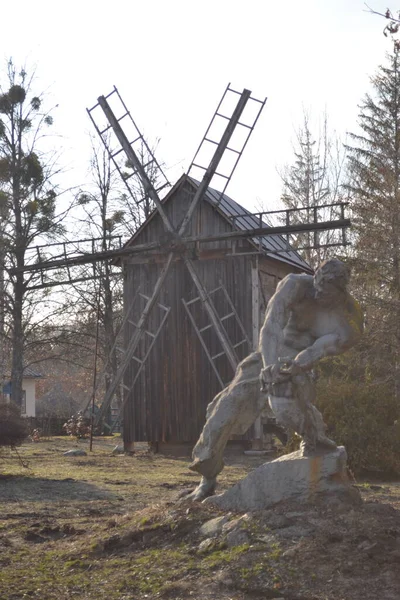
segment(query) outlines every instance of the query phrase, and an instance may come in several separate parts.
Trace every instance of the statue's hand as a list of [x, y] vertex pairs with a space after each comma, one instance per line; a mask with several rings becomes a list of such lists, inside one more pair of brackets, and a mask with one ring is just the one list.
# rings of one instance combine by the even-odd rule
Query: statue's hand
[[261, 391], [267, 392], [276, 395], [288, 395], [288, 391], [285, 391], [285, 393], [279, 393], [282, 391], [281, 388], [287, 388], [289, 384], [290, 379], [290, 375], [286, 371], [282, 371], [282, 365], [279, 363], [270, 365], [262, 369], [260, 376], [261, 386]]
[[272, 364], [274, 365], [269, 365], [261, 370], [260, 379], [262, 383], [267, 385], [271, 384], [275, 382], [279, 379], [280, 375], [280, 365], [278, 364]]
[[280, 367], [280, 375], [292, 376], [300, 374], [304, 372], [304, 368], [302, 367], [301, 362], [297, 360], [297, 356], [295, 359], [281, 357], [278, 359]]

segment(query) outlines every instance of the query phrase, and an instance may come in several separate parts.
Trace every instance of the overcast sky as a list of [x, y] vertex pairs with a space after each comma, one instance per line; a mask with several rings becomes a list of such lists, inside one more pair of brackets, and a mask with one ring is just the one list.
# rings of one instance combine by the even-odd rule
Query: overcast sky
[[[385, 52], [391, 50], [391, 42], [382, 35], [385, 20], [367, 13], [363, 0], [249, 0], [242, 2], [231, 0], [141, 0], [103, 2], [88, 0], [71, 0], [67, 3], [21, 0], [16, 4], [3, 2], [1, 10], [2, 26], [0, 55], [37, 66], [38, 88], [49, 88], [52, 101], [59, 104], [55, 117], [55, 129], [62, 137], [61, 141], [70, 170], [68, 176], [71, 185], [83, 183], [88, 157], [87, 132], [92, 129], [85, 109], [93, 105], [99, 95], [106, 94], [116, 85], [139, 126], [150, 141], [162, 138], [156, 156], [171, 167], [167, 175], [173, 182], [187, 169], [228, 81], [236, 89], [249, 88], [257, 98], [269, 97], [266, 106], [226, 193], [250, 209], [262, 202], [271, 209], [277, 204], [281, 188], [277, 168], [291, 161], [294, 130], [301, 122], [303, 106], [318, 119], [326, 107], [333, 128], [341, 135], [355, 129], [359, 102], [369, 88], [369, 78], [385, 60]], [[370, 0], [369, 5], [376, 10], [385, 12], [388, 0]]]

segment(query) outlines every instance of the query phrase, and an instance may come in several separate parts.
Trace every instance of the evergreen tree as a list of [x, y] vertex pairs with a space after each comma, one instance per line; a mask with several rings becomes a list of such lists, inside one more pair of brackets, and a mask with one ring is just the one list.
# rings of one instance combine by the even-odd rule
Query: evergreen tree
[[400, 299], [400, 58], [399, 51], [395, 50], [387, 59], [387, 64], [380, 67], [376, 75], [371, 79], [372, 93], [366, 95], [360, 106], [359, 123], [360, 132], [350, 134], [352, 145], [348, 146], [351, 202], [356, 240], [354, 251], [354, 269], [359, 296], [362, 300], [367, 314], [368, 330], [367, 345], [364, 364], [373, 375], [386, 382], [390, 381], [398, 398], [400, 390], [400, 323], [399, 319]]

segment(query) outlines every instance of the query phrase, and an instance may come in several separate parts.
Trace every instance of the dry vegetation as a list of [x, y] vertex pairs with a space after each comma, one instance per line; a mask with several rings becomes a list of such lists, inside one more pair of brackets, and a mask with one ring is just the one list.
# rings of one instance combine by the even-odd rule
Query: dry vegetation
[[[27, 468], [13, 451], [3, 450], [0, 456], [0, 600], [35, 598], [45, 600], [77, 598], [118, 600], [155, 599], [215, 599], [232, 600], [280, 598], [287, 600], [397, 600], [400, 596], [400, 488], [398, 484], [358, 484], [364, 500], [362, 507], [315, 505], [311, 506], [287, 505], [253, 515], [241, 521], [242, 544], [230, 546], [225, 533], [221, 533], [204, 546], [199, 530], [202, 524], [223, 513], [208, 507], [176, 501], [179, 492], [194, 485], [198, 478], [187, 469], [188, 460], [150, 454], [143, 449], [132, 456], [111, 454], [116, 440], [98, 440], [89, 456], [64, 457], [63, 452], [76, 446], [88, 450], [87, 442], [78, 442], [65, 438], [54, 438], [50, 440], [24, 444], [18, 451]], [[221, 488], [227, 487], [259, 463], [260, 459], [231, 455], [221, 481]], [[229, 523], [234, 523], [238, 515], [229, 514]]]

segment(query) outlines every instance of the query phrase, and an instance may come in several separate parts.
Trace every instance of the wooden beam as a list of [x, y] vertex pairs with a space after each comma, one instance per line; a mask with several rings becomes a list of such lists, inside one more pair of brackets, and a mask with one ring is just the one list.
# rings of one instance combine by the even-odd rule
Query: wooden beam
[[260, 295], [259, 284], [259, 270], [258, 257], [255, 257], [252, 262], [251, 270], [252, 292], [252, 341], [253, 351], [257, 350], [259, 341], [260, 323], [260, 304], [259, 299]]
[[216, 314], [214, 306], [196, 271], [192, 261], [186, 257], [185, 263], [196, 286], [201, 300], [214, 327], [216, 333], [219, 339], [230, 364], [235, 372], [238, 363], [238, 360], [235, 352], [218, 315]]
[[[183, 244], [194, 242], [206, 243], [209, 242], [250, 238], [262, 236], [292, 234], [308, 231], [341, 229], [346, 227], [350, 227], [351, 223], [350, 219], [340, 219], [340, 220], [317, 223], [303, 224], [298, 224], [287, 226], [265, 227], [249, 230], [224, 232], [206, 236], [200, 235], [186, 237], [181, 240]], [[25, 266], [22, 271], [27, 272], [56, 269], [67, 265], [71, 267], [96, 262], [102, 260], [110, 260], [154, 250], [159, 251], [163, 249], [168, 251], [170, 248], [169, 243], [163, 244], [158, 241], [150, 243], [127, 246], [123, 248], [79, 256], [73, 257], [67, 260], [63, 259], [52, 261], [46, 261]], [[20, 271], [17, 269], [10, 269], [10, 274], [14, 274]], [[284, 254], [285, 249], [276, 252]]]
[[224, 152], [225, 151], [242, 114], [247, 102], [251, 95], [251, 91], [244, 89], [222, 137], [211, 161], [207, 169], [190, 205], [187, 213], [181, 224], [179, 231], [180, 236], [184, 234], [191, 219], [194, 211], [207, 189], [217, 169]]
[[118, 121], [114, 115], [105, 97], [100, 95], [98, 102], [106, 116], [128, 159], [132, 166], [140, 175], [144, 188], [145, 194], [148, 194], [157, 207], [161, 218], [167, 231], [174, 233], [175, 231], [165, 211], [160, 199], [151, 182], [142, 164], [136, 155], [128, 139], [122, 129]]
[[165, 280], [168, 274], [172, 262], [173, 254], [170, 253], [157, 281], [152, 295], [148, 300], [138, 322], [124, 354], [115, 377], [112, 381], [106, 393], [100, 409], [96, 416], [95, 427], [99, 423], [109, 406], [120, 383], [141, 339], [148, 317], [158, 298]]

